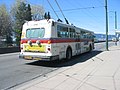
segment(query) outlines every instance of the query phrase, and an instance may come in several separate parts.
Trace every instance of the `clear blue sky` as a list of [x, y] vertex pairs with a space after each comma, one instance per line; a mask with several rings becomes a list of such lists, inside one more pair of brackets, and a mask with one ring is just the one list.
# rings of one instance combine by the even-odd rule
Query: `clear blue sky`
[[[81, 8], [85, 8], [87, 9], [81, 9], [70, 11], [63, 11], [63, 12], [65, 16], [68, 20], [68, 21], [76, 26], [90, 30], [95, 32], [96, 33], [104, 33], [105, 35], [106, 31], [105, 25], [106, 27], [105, 20], [105, 7], [104, 9], [105, 4], [105, 0], [57, 0], [62, 10], [71, 9]], [[108, 12], [109, 18], [108, 16], [109, 20], [109, 34], [114, 34], [114, 22], [115, 16], [114, 11], [117, 11], [117, 24], [120, 31], [120, 10], [119, 6], [120, 4], [120, 0], [108, 0]], [[57, 20], [57, 18], [54, 13], [52, 9], [50, 7], [47, 1], [48, 0], [27, 0], [28, 3], [38, 5], [43, 5], [44, 9], [45, 7], [46, 12], [49, 11], [52, 17], [53, 18]], [[6, 4], [9, 9], [10, 7], [15, 1], [16, 0], [0, 0], [0, 4]], [[59, 9], [56, 4], [54, 0], [49, 0], [53, 7], [54, 7], [55, 11], [58, 11]], [[58, 16], [64, 21], [62, 14], [59, 12], [57, 12]], [[88, 7], [96, 7], [94, 8], [87, 8]], [[109, 12], [109, 11], [113, 11], [114, 12]]]

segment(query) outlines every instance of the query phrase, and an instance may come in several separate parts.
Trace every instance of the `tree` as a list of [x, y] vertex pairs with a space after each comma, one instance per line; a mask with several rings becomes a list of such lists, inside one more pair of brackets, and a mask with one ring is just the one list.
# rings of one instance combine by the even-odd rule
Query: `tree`
[[18, 46], [20, 44], [20, 40], [22, 32], [22, 27], [25, 22], [25, 21], [29, 21], [32, 20], [31, 9], [31, 8], [30, 4], [27, 4], [23, 1], [17, 0], [14, 6], [13, 6], [11, 11], [12, 13], [15, 26], [14, 27], [16, 34], [16, 38]]
[[31, 21], [32, 19], [31, 7], [29, 3], [26, 9], [26, 20]]
[[13, 42], [12, 37], [9, 35], [6, 36], [6, 41], [7, 45], [11, 45]]
[[[6, 40], [6, 42], [7, 44], [12, 43], [12, 29], [13, 31], [12, 27], [12, 23], [11, 18], [7, 10], [5, 5], [3, 3], [0, 7], [0, 36], [4, 37]], [[9, 37], [9, 38], [8, 39], [8, 37]]]
[[26, 22], [24, 21], [37, 20], [43, 19], [44, 12], [44, 8], [40, 5], [32, 5], [32, 6], [29, 4], [27, 4], [26, 0], [16, 0], [15, 5], [14, 3], [11, 9], [11, 13], [13, 22], [14, 22], [14, 26], [13, 27], [16, 34], [16, 39], [18, 46], [19, 44], [22, 31], [22, 25]]
[[32, 18], [34, 20], [39, 20], [45, 18], [43, 17], [44, 15], [44, 10], [43, 6], [39, 5], [33, 5], [31, 6]]

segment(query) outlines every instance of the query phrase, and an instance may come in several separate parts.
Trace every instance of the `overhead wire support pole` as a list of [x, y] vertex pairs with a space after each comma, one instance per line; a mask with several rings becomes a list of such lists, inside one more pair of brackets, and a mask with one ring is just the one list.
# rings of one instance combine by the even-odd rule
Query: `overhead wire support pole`
[[58, 0], [55, 0], [55, 1], [61, 12], [67, 24], [69, 24], [68, 20], [65, 18], [65, 16], [62, 11], [57, 1]]
[[106, 49], [108, 52], [108, 13], [107, 6], [108, 8], [107, 4], [107, 0], [105, 0], [105, 7], [106, 19]]
[[115, 29], [117, 29], [117, 12], [115, 10]]
[[50, 6], [54, 12], [58, 19], [59, 19], [58, 15], [57, 14], [52, 6], [49, 1], [50, 0], [47, 0]]
[[116, 40], [115, 45], [117, 45], [117, 40], [118, 40], [116, 31], [117, 29], [117, 14], [115, 10], [115, 34]]
[[116, 38], [115, 42], [116, 40], [115, 45], [117, 45], [117, 40], [118, 40], [116, 31], [117, 29], [117, 12], [115, 11], [109, 11], [114, 13], [114, 23], [115, 35], [115, 40]]

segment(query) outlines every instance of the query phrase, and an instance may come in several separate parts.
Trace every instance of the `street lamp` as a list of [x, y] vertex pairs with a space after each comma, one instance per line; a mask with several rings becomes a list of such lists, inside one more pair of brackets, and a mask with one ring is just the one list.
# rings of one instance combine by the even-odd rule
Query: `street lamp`
[[114, 25], [115, 29], [115, 33], [116, 41], [116, 46], [117, 44], [117, 32], [116, 34], [117, 26], [117, 12], [115, 11], [109, 11], [112, 12], [115, 14], [115, 27]]
[[114, 24], [116, 25], [114, 26], [116, 31], [117, 27], [117, 12], [115, 11], [110, 11], [108, 12], [113, 12], [115, 15], [115, 20], [114, 18], [115, 22]]
[[[115, 10], [115, 30], [117, 30], [117, 15]], [[115, 31], [116, 41], [116, 46], [117, 44], [117, 39], [118, 41], [117, 37], [117, 33]]]
[[105, 0], [105, 7], [106, 19], [106, 49], [108, 52], [108, 18], [107, 5], [107, 0]]

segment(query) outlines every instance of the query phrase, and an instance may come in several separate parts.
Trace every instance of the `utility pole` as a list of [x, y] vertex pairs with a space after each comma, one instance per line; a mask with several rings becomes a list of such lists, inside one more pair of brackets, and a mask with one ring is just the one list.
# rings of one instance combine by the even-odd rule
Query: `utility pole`
[[115, 10], [115, 29], [117, 29], [117, 12]]
[[117, 45], [117, 39], [118, 41], [117, 35], [117, 31], [116, 33], [117, 27], [117, 15], [115, 10], [115, 34], [116, 40], [115, 45]]
[[115, 45], [117, 45], [117, 38], [118, 40], [117, 35], [117, 31], [116, 33], [117, 27], [117, 12], [115, 11], [109, 11], [114, 13], [114, 24], [115, 34], [115, 38], [116, 40]]
[[105, 6], [106, 18], [106, 49], [108, 52], [108, 17], [107, 4], [107, 0], [105, 0]]

